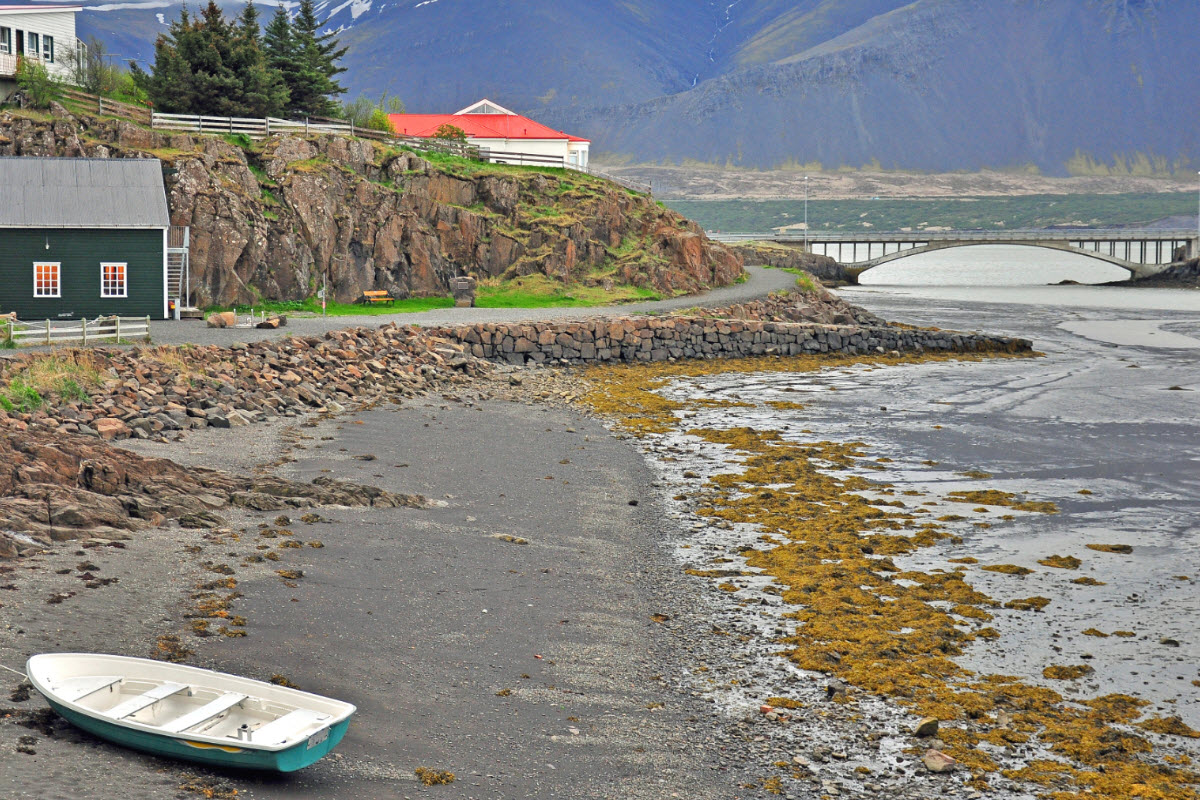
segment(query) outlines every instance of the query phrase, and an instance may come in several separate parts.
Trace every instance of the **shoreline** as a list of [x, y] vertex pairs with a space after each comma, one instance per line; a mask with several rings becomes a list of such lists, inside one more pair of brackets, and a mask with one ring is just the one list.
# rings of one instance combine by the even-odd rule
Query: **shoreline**
[[[1173, 677], [1186, 680], [1187, 665], [1173, 665], [1171, 648], [1189, 631], [1145, 607], [1115, 615], [1087, 601], [1114, 604], [1129, 591], [1162, 583], [1152, 564], [1163, 534], [1113, 534], [1083, 511], [1117, 502], [1122, 490], [1110, 480], [1053, 479], [1052, 466], [1035, 482], [1014, 473], [994, 477], [978, 470], [1001, 453], [934, 445], [961, 426], [976, 440], [982, 430], [956, 415], [933, 439], [916, 429], [873, 434], [854, 414], [802, 411], [793, 398], [820, 409], [823, 390], [839, 389], [833, 407], [843, 408], [845, 395], [869, 394], [861, 412], [898, 397], [859, 369], [833, 366], [818, 373], [747, 376], [682, 369], [671, 384], [631, 374], [632, 383], [667, 396], [670, 406], [640, 406], [681, 421], [666, 428], [642, 420], [633, 396], [620, 389], [629, 428], [642, 432], [642, 447], [677, 488], [671, 513], [686, 524], [675, 551], [680, 567], [709, 583], [711, 596], [725, 599], [716, 617], [728, 633], [746, 638], [740, 664], [723, 664], [699, 682], [719, 705], [769, 720], [768, 737], [796, 742], [785, 720], [802, 721], [808, 755], [803, 766], [774, 771], [788, 792], [807, 781], [842, 787], [884, 786], [890, 796], [933, 796], [923, 792], [998, 791], [1002, 797], [1025, 797], [1054, 789], [1065, 791], [1105, 781], [1101, 797], [1122, 798], [1143, 782], [1168, 796], [1192, 797], [1186, 764], [1198, 754], [1188, 724], [1197, 713]], [[964, 635], [975, 628], [980, 641], [954, 660], [986, 673], [1005, 652], [1013, 653], [998, 670], [1031, 678], [962, 684], [903, 677], [906, 668], [938, 676], [935, 654], [965, 646], [966, 638], [939, 640], [937, 603], [901, 621], [862, 589], [879, 585], [883, 594], [909, 596], [903, 586], [921, 586], [921, 601], [950, 600]], [[840, 694], [868, 726], [846, 739], [826, 725], [830, 699]], [[950, 779], [928, 775], [920, 756], [929, 749], [949, 751], [960, 760]], [[887, 563], [859, 572], [857, 544], [844, 553], [836, 533], [847, 526], [861, 533], [862, 551]], [[1088, 742], [1126, 740], [1132, 753], [1153, 742], [1154, 756], [1124, 758]], [[913, 734], [922, 710], [942, 719], [942, 733], [924, 739]], [[1084, 542], [1122, 543], [1115, 556], [1086, 549], [1069, 528], [1088, 527]], [[1046, 492], [1064, 504], [1067, 519], [1042, 517], [1053, 505], [1036, 500]], [[893, 535], [865, 524], [876, 512], [902, 526]], [[1024, 382], [1026, 372], [993, 362], [980, 368]], [[1136, 657], [1132, 677], [1110, 671], [1121, 653]], [[1079, 770], [1034, 766], [1066, 752]], [[930, 448], [952, 458], [949, 467], [915, 460]], [[1139, 668], [1156, 684], [1141, 701], [1118, 693], [1142, 694]], [[890, 631], [909, 631], [878, 639], [870, 632], [878, 617]], [[889, 658], [870, 649], [911, 646], [919, 649]], [[970, 694], [996, 692], [998, 713]], [[913, 415], [910, 398], [883, 418]], [[936, 363], [907, 368], [919, 374], [947, 370]], [[755, 418], [784, 435], [758, 434]], [[1079, 675], [1058, 674], [1070, 663], [1083, 663]], [[961, 703], [976, 713], [946, 713], [947, 706]], [[878, 584], [885, 572], [899, 572], [900, 582]], [[1029, 737], [1045, 725], [1040, 752]], [[843, 619], [838, 603], [853, 602], [851, 617]], [[800, 465], [812, 459], [818, 472], [808, 476]], [[821, 534], [803, 519], [822, 517]], [[1093, 712], [1073, 712], [1091, 696]], [[914, 378], [896, 374], [898, 385], [911, 387]], [[1055, 370], [1039, 363], [1032, 374]], [[779, 658], [780, 645], [795, 663]], [[1038, 446], [1018, 439], [1019, 449]]]
[[[188, 467], [230, 466], [305, 480], [327, 474], [396, 492], [421, 492], [440, 503], [422, 508], [315, 508], [311, 513], [332, 522], [297, 522], [301, 512], [233, 512], [213, 530], [158, 529], [112, 548], [67, 541], [37, 563], [18, 562], [2, 577], [34, 586], [36, 598], [0, 593], [0, 620], [33, 619], [29, 629], [46, 641], [56, 627], [71, 634], [79, 604], [99, 604], [87, 641], [146, 649], [170, 635], [208, 665], [267, 678], [261, 650], [277, 653], [273, 666], [305, 688], [339, 697], [346, 680], [368, 693], [350, 698], [364, 709], [380, 701], [384, 678], [421, 687], [416, 697], [383, 702], [387, 715], [364, 718], [335, 757], [289, 781], [239, 778], [124, 754], [141, 797], [211, 791], [254, 797], [322, 796], [353, 789], [394, 798], [421, 791], [411, 774], [416, 766], [455, 771], [460, 781], [438, 792], [450, 797], [552, 795], [644, 797], [695, 796], [770, 795], [775, 787], [789, 793], [875, 783], [838, 772], [866, 765], [859, 748], [877, 744], [891, 763], [899, 763], [903, 730], [883, 724], [888, 708], [822, 701], [830, 683], [812, 676], [794, 689], [821, 719], [834, 719], [835, 736], [819, 743], [774, 734], [790, 726], [811, 738], [815, 716], [712, 704], [697, 681], [704, 674], [736, 675], [747, 665], [727, 644], [762, 632], [721, 614], [705, 577], [681, 571], [675, 545], [707, 524], [673, 511], [680, 489], [643, 458], [640, 442], [625, 442], [577, 407], [580, 372], [493, 367], [403, 402], [253, 425], [234, 435], [256, 444], [242, 449], [221, 431], [206, 429], [173, 445], [144, 440], [124, 445], [146, 456], [169, 448]], [[95, 740], [70, 733], [63, 722], [21, 714], [0, 727], [0, 757], [20, 768], [11, 789], [30, 793], [40, 752], [52, 766]], [[946, 779], [927, 777], [918, 772], [876, 784], [896, 797], [920, 797]], [[85, 592], [77, 589], [83, 571], [107, 577], [131, 553], [137, 577]], [[126, 626], [104, 605], [120, 595], [127, 613], [150, 610], [159, 622]], [[333, 657], [314, 658], [302, 643], [330, 633]], [[735, 361], [688, 362], [710, 373], [735, 372]], [[776, 784], [780, 761], [799, 776], [797, 784]], [[18, 723], [36, 720], [54, 735], [23, 733]], [[89, 796], [112, 798], [111, 783], [92, 782]], [[416, 734], [392, 728], [395, 718], [416, 722]], [[548, 765], [497, 772], [496, 763]], [[89, 744], [98, 759], [117, 749]], [[392, 735], [381, 751], [368, 736]], [[508, 734], [479, 737], [499, 724]], [[758, 370], [784, 360], [752, 361]], [[72, 591], [58, 604], [42, 600]], [[97, 569], [81, 571], [85, 555]], [[386, 607], [394, 619], [373, 618]], [[654, 657], [639, 657], [649, 643]]]

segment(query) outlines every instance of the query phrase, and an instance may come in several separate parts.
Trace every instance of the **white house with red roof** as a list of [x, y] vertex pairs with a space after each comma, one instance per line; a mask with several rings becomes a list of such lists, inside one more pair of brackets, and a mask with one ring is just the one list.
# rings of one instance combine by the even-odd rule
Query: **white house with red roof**
[[389, 118], [396, 135], [431, 138], [442, 125], [452, 125], [466, 132], [468, 143], [478, 147], [493, 163], [560, 164], [566, 168], [587, 169], [590, 141], [558, 131], [505, 108], [487, 99], [483, 99], [453, 114], [390, 114]]
[[12, 80], [16, 74], [18, 58], [41, 62], [53, 76], [65, 79], [70, 77], [70, 64], [75, 50], [83, 45], [76, 38], [75, 14], [83, 8], [78, 5], [0, 5], [0, 102], [16, 87]]

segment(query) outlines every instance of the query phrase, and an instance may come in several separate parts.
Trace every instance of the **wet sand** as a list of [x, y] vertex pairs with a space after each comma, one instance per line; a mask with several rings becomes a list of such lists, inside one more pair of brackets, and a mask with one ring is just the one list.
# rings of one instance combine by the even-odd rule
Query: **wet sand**
[[[183, 784], [241, 797], [409, 797], [431, 792], [447, 797], [735, 797], [754, 769], [745, 742], [721, 741], [707, 706], [667, 682], [682, 651], [676, 633], [699, 624], [696, 591], [664, 556], [659, 540], [670, 534], [641, 457], [595, 422], [570, 411], [499, 401], [458, 403], [433, 399], [341, 417], [312, 427], [252, 431], [257, 446], [242, 451], [227, 435], [185, 440], [180, 458], [194, 464], [247, 466], [259, 456], [270, 460], [296, 444], [283, 474], [307, 480], [325, 474], [442, 500], [439, 509], [321, 509], [322, 523], [290, 522], [294, 537], [262, 537], [259, 525], [275, 526], [275, 514], [232, 514], [228, 533], [167, 529], [139, 534], [122, 549], [64, 545], [1, 576], [18, 587], [0, 595], [0, 663], [20, 667], [32, 652], [86, 650], [148, 656], [158, 636], [176, 634], [194, 653], [187, 662], [263, 679], [278, 673], [305, 689], [351, 701], [361, 709], [335, 755], [288, 777], [229, 774], [145, 756], [100, 742], [51, 716], [44, 732], [23, 727], [27, 710], [45, 708], [39, 697], [1, 704], [19, 713], [0, 722], [0, 796], [50, 798], [178, 797]], [[246, 618], [244, 638], [189, 634], [190, 592], [200, 583], [222, 577], [204, 566], [218, 563], [232, 567], [240, 594], [229, 610]], [[94, 591], [80, 588], [75, 567], [86, 557], [101, 576], [120, 576], [120, 582]], [[427, 790], [412, 773], [419, 766], [455, 772], [455, 783]], [[18, 677], [4, 672], [0, 685], [6, 695], [20, 683]], [[44, 602], [58, 591], [76, 591], [60, 604]], [[303, 578], [286, 581], [275, 570], [302, 570]], [[250, 559], [271, 551], [280, 560], [254, 563]]]

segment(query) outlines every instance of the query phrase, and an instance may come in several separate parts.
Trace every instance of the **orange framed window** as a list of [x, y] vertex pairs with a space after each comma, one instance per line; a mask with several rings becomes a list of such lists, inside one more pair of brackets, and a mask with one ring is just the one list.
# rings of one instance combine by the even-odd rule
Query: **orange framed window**
[[60, 262], [34, 262], [34, 297], [51, 298], [61, 298], [61, 287], [60, 274], [61, 266]]
[[127, 298], [127, 262], [101, 262], [101, 297], [108, 298]]

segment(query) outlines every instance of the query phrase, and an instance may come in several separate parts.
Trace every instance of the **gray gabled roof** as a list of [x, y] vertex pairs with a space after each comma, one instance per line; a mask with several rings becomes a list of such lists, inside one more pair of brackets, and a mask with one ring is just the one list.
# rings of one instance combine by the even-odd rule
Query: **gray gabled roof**
[[154, 159], [0, 157], [0, 228], [166, 228], [170, 225], [160, 160]]

